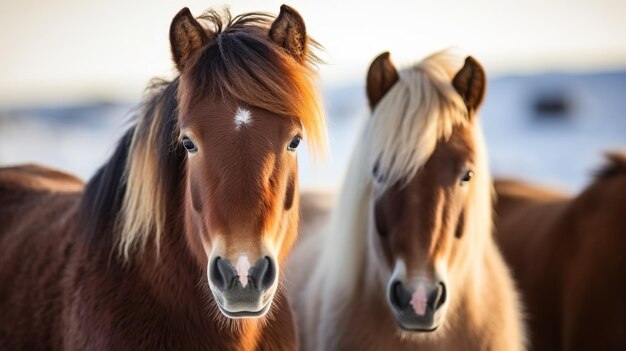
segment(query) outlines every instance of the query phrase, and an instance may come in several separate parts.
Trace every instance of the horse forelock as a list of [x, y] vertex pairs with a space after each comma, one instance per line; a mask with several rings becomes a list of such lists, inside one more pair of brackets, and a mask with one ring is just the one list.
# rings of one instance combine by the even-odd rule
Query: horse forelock
[[381, 176], [379, 183], [385, 188], [399, 181], [405, 182], [411, 179], [426, 162], [434, 151], [437, 143], [441, 139], [448, 139], [456, 125], [468, 123], [467, 111], [463, 100], [451, 84], [454, 74], [461, 64], [461, 59], [443, 50], [412, 66], [402, 69], [399, 73], [400, 79], [374, 109], [370, 120], [366, 137], [370, 169], [376, 167]]
[[306, 55], [304, 62], [299, 62], [269, 38], [268, 34], [273, 16], [262, 13], [248, 13], [232, 18], [227, 10], [222, 14], [212, 10], [198, 18], [206, 26], [210, 37], [209, 44], [196, 55], [189, 66], [181, 76], [181, 84], [179, 94], [180, 112], [183, 116], [193, 104], [200, 99], [230, 100], [241, 104], [261, 108], [276, 114], [297, 120], [303, 127], [306, 133], [305, 138], [315, 155], [324, 155], [326, 151], [326, 125], [323, 108], [315, 82], [317, 77], [316, 66], [320, 61], [315, 54], [315, 49], [321, 47], [312, 39], [308, 37]]

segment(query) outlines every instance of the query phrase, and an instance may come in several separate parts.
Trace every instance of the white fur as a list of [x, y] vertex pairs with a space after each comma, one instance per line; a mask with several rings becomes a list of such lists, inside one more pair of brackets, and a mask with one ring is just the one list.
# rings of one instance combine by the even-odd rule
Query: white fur
[[240, 255], [237, 260], [235, 268], [239, 277], [239, 280], [244, 288], [247, 286], [248, 282], [248, 273], [251, 266], [250, 262], [247, 256], [245, 255]]
[[235, 129], [238, 130], [243, 126], [250, 125], [252, 122], [252, 116], [251, 112], [247, 109], [239, 107], [237, 109], [234, 117]]

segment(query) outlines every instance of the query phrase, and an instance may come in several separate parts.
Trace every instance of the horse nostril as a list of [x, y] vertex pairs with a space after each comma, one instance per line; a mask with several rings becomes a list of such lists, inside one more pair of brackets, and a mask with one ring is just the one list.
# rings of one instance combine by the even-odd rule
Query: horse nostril
[[432, 290], [428, 297], [428, 306], [434, 311], [438, 310], [446, 301], [447, 296], [446, 287], [444, 283], [440, 282], [435, 289]]
[[276, 269], [273, 260], [267, 256], [262, 259], [257, 261], [257, 263], [251, 268], [250, 273], [250, 279], [254, 287], [260, 290], [266, 290], [270, 288], [273, 284], [275, 280], [276, 276]]
[[263, 278], [261, 282], [261, 286], [264, 290], [265, 289], [269, 288], [274, 282], [276, 274], [276, 271], [274, 263], [270, 258], [266, 256], [264, 260], [265, 261], [267, 262], [267, 269]]
[[411, 300], [411, 293], [404, 288], [403, 284], [399, 281], [395, 281], [391, 286], [390, 293], [390, 298], [391, 302], [397, 309], [402, 310], [406, 309], [408, 307]]
[[447, 299], [447, 291], [446, 286], [444, 283], [440, 283], [440, 284], [442, 291], [441, 297], [439, 302], [439, 306], [437, 306], [437, 308], [441, 307], [446, 301]]
[[221, 290], [225, 289], [227, 285], [234, 277], [234, 273], [233, 273], [229, 263], [220, 257], [216, 257], [210, 269], [210, 277], [212, 284]]

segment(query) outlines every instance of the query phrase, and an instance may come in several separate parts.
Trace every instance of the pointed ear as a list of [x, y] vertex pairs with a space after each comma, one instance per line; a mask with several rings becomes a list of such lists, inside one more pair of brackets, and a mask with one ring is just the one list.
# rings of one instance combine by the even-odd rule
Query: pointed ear
[[374, 60], [370, 66], [367, 76], [366, 85], [366, 90], [370, 108], [373, 109], [390, 89], [399, 79], [398, 73], [395, 67], [391, 61], [389, 52], [384, 52], [374, 59]]
[[286, 5], [282, 5], [278, 16], [272, 24], [269, 33], [269, 37], [280, 46], [284, 48], [287, 52], [299, 62], [304, 62], [307, 52], [307, 39], [306, 28], [303, 19], [297, 11]]
[[463, 98], [467, 107], [470, 116], [476, 111], [481, 104], [485, 94], [486, 84], [486, 75], [481, 65], [473, 57], [468, 56], [465, 61], [464, 65], [458, 73], [454, 76], [452, 83], [456, 90]]
[[195, 52], [208, 42], [208, 37], [207, 33], [196, 19], [192, 15], [189, 9], [185, 7], [175, 16], [171, 24], [170, 31], [170, 42], [173, 59], [179, 72], [182, 72], [189, 60]]

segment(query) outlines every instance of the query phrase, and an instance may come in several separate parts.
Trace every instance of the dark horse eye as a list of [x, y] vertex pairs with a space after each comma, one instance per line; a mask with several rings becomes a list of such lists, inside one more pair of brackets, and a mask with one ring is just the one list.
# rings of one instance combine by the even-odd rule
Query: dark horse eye
[[187, 137], [183, 137], [182, 142], [183, 145], [186, 150], [191, 154], [197, 152], [198, 150], [194, 143]]
[[461, 185], [463, 186], [467, 184], [472, 178], [474, 174], [474, 172], [470, 170], [467, 170], [463, 176], [462, 175], [461, 181]]
[[293, 151], [298, 147], [300, 143], [302, 138], [299, 136], [294, 136], [290, 143], [289, 142], [288, 149], [289, 151]]
[[381, 184], [385, 182], [386, 180], [386, 175], [380, 168], [379, 160], [378, 162], [377, 160], [373, 167], [372, 172], [373, 178], [375, 182]]

